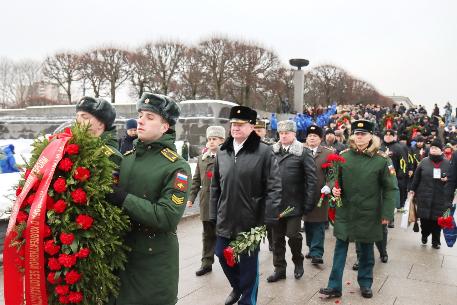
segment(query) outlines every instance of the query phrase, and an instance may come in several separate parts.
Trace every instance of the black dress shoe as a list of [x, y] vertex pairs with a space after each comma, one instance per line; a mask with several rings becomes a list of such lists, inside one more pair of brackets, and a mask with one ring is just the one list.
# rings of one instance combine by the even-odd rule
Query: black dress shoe
[[321, 288], [319, 291], [320, 293], [329, 297], [330, 298], [332, 298], [341, 297], [342, 295], [341, 291], [339, 291], [333, 288]]
[[423, 245], [427, 244], [428, 240], [429, 239], [425, 236], [422, 236], [421, 240], [422, 244], [425, 244]]
[[432, 248], [436, 249], [440, 249], [440, 245], [438, 244], [434, 244], [433, 243]]
[[395, 227], [394, 223], [389, 223], [388, 226], [388, 228], [394, 228]]
[[196, 272], [196, 276], [201, 276], [212, 271], [212, 266], [207, 266], [209, 267], [202, 267], [198, 270]]
[[388, 255], [382, 255], [381, 258], [380, 256], [381, 262], [386, 263], [388, 262]]
[[359, 268], [359, 263], [357, 262], [353, 264], [355, 265], [352, 266], [352, 270], [357, 271]]
[[305, 256], [306, 259], [310, 259], [313, 257], [309, 254], [311, 253], [307, 253]]
[[303, 264], [298, 264], [300, 265], [295, 265], [294, 274], [295, 279], [298, 279], [302, 277], [304, 273], [304, 271]]
[[372, 290], [371, 288], [366, 287], [362, 287], [360, 288], [361, 292], [361, 295], [365, 298], [372, 298], [373, 295]]
[[311, 261], [312, 264], [314, 265], [323, 264], [323, 259], [319, 257], [313, 257]]
[[242, 294], [234, 289], [233, 289], [229, 296], [227, 298], [225, 302], [225, 305], [232, 305], [236, 303], [240, 299], [241, 295]]
[[275, 271], [274, 273], [267, 278], [267, 282], [272, 283], [272, 282], [276, 282], [283, 279], [286, 279], [286, 273], [284, 272], [279, 272]]

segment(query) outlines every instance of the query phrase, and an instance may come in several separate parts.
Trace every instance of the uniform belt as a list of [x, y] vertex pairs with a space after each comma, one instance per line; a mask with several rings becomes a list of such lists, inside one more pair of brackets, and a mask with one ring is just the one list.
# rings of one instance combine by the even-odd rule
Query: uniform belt
[[152, 228], [137, 222], [132, 222], [132, 231], [144, 233], [146, 235], [150, 237], [155, 237], [153, 236], [159, 235], [176, 234], [176, 232], [163, 232], [157, 231]]

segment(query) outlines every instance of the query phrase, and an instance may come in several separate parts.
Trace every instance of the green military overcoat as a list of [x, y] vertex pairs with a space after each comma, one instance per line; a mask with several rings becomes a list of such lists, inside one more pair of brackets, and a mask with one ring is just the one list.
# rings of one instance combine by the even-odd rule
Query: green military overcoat
[[200, 193], [200, 200], [199, 204], [200, 210], [200, 217], [201, 221], [210, 221], [209, 216], [209, 202], [211, 179], [213, 174], [215, 159], [215, 157], [212, 157], [210, 151], [208, 151], [198, 157], [196, 169], [193, 177], [191, 190], [190, 192], [189, 199], [193, 204], [199, 191]]
[[368, 148], [362, 152], [358, 151], [351, 138], [350, 143], [350, 148], [340, 153], [347, 160], [342, 166], [340, 180], [340, 184], [342, 191], [342, 207], [337, 207], [334, 231], [334, 235], [339, 239], [346, 241], [369, 242], [381, 241], [383, 237], [382, 219], [389, 220], [393, 218], [395, 203], [399, 192], [394, 168], [390, 159], [386, 154], [378, 151], [380, 144], [380, 139], [374, 136], [372, 141]]
[[158, 140], [151, 143], [137, 142], [133, 151], [127, 152], [122, 162], [120, 172], [120, 186], [129, 193], [123, 203], [123, 209], [130, 217], [132, 224], [132, 231], [127, 234], [125, 242], [131, 248], [125, 270], [120, 272], [121, 286], [115, 305], [171, 305], [177, 302], [179, 271], [179, 247], [176, 232], [177, 226], [183, 214], [187, 200], [191, 173], [189, 165], [176, 152], [174, 141], [174, 133], [164, 135]]

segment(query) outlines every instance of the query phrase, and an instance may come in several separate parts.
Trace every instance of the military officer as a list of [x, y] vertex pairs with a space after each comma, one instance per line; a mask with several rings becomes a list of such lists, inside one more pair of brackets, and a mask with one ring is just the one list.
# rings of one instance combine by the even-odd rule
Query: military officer
[[320, 293], [332, 297], [340, 297], [342, 293], [342, 280], [349, 242], [358, 242], [360, 249], [359, 267], [357, 279], [363, 298], [372, 298], [373, 267], [374, 265], [373, 242], [383, 240], [383, 225], [388, 223], [393, 217], [394, 209], [398, 192], [398, 187], [395, 177], [395, 172], [391, 161], [385, 153], [379, 151], [380, 145], [380, 139], [373, 135], [373, 123], [365, 120], [359, 120], [352, 123], [352, 135], [349, 140], [350, 148], [340, 153], [347, 161], [341, 165], [340, 182], [341, 189], [333, 187], [332, 191], [334, 196], [341, 196], [342, 206], [336, 208], [336, 216], [334, 230], [336, 242], [332, 269], [327, 287], [320, 289]]
[[323, 130], [318, 126], [312, 125], [307, 128], [307, 134], [305, 146], [311, 151], [315, 164], [316, 170], [317, 182], [315, 185], [315, 191], [313, 200], [314, 204], [314, 208], [308, 215], [304, 216], [305, 224], [306, 243], [310, 251], [304, 257], [311, 260], [311, 263], [315, 265], [319, 264], [323, 264], [324, 245], [325, 233], [325, 226], [328, 222], [328, 206], [325, 200], [319, 208], [316, 204], [319, 202], [321, 193], [330, 194], [330, 189], [328, 185], [326, 185], [326, 178], [324, 170], [322, 168], [322, 164], [326, 163], [328, 155], [334, 152], [330, 149], [321, 145]]
[[131, 248], [125, 270], [120, 272], [120, 292], [114, 304], [118, 305], [174, 305], [177, 301], [179, 269], [178, 241], [176, 233], [177, 225], [183, 214], [188, 195], [190, 167], [176, 152], [175, 142], [175, 132], [171, 127], [175, 125], [180, 112], [177, 103], [170, 98], [162, 95], [145, 92], [137, 103], [138, 117], [138, 138], [133, 151], [127, 152], [121, 164], [119, 184], [107, 198], [111, 202], [120, 206], [130, 217], [132, 225], [132, 230], [126, 237], [125, 244]]
[[198, 157], [197, 164], [192, 181], [192, 185], [187, 206], [191, 208], [199, 192], [200, 194], [199, 200], [200, 216], [203, 226], [203, 234], [202, 238], [203, 246], [201, 265], [200, 269], [195, 272], [198, 277], [212, 271], [212, 265], [214, 262], [214, 255], [216, 239], [216, 235], [215, 224], [209, 220], [209, 199], [211, 179], [213, 175], [215, 157], [219, 147], [224, 141], [226, 132], [223, 126], [209, 126], [206, 131], [207, 144], [206, 145], [207, 150], [203, 154]]
[[111, 103], [101, 98], [94, 98], [86, 96], [80, 99], [76, 105], [76, 122], [82, 125], [88, 125], [89, 133], [96, 137], [101, 137], [105, 142], [108, 149], [107, 153], [111, 156], [108, 158], [119, 166], [122, 159], [122, 154], [118, 151], [118, 147], [116, 129], [113, 125], [116, 117], [116, 113], [115, 109]]

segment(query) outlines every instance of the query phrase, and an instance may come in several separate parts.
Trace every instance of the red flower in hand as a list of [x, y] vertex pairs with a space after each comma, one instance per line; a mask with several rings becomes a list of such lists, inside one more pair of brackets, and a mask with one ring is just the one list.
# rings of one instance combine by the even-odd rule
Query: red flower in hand
[[82, 182], [85, 181], [90, 178], [90, 172], [87, 168], [83, 167], [78, 167], [75, 171], [75, 172], [73, 177], [77, 180]]
[[87, 200], [86, 194], [82, 188], [78, 188], [72, 192], [71, 193], [72, 200], [77, 204], [82, 204], [82, 205], [86, 204]]
[[17, 215], [16, 222], [18, 223], [22, 222], [27, 221], [28, 217], [28, 214], [25, 212], [21, 210], [20, 210]]
[[321, 166], [322, 169], [326, 169], [330, 167], [331, 167], [331, 163], [326, 162], [328, 163], [323, 163]]
[[73, 163], [70, 158], [66, 157], [68, 158], [63, 158], [59, 163], [58, 168], [63, 171], [65, 172], [69, 172], [71, 169], [73, 165]]
[[56, 279], [55, 276], [56, 273], [55, 272], [51, 272], [47, 275], [47, 279], [49, 283], [53, 284], [57, 284], [61, 282], [61, 278], [60, 277]]
[[231, 247], [229, 246], [224, 249], [223, 254], [227, 264], [230, 267], [234, 267], [236, 264], [234, 249]]
[[53, 185], [54, 190], [58, 193], [62, 193], [66, 191], [67, 188], [66, 181], [64, 178], [61, 177], [57, 179], [56, 180]]
[[454, 228], [453, 219], [453, 217], [452, 216], [449, 216], [445, 217], [438, 217], [438, 221], [437, 219], [438, 224], [441, 228], [445, 228], [450, 229]]
[[90, 249], [86, 248], [81, 248], [77, 254], [76, 255], [78, 258], [83, 259], [88, 257], [90, 253]]
[[47, 240], [44, 244], [44, 251], [50, 255], [52, 256], [56, 254], [60, 251], [60, 246], [56, 245], [54, 242], [54, 240], [50, 239], [52, 240]]
[[66, 154], [71, 155], [75, 155], [79, 153], [79, 145], [75, 144], [70, 144], [66, 147], [65, 152]]
[[53, 209], [55, 212], [60, 214], [64, 212], [66, 208], [67, 205], [65, 201], [61, 199], [60, 199], [54, 204]]
[[70, 285], [74, 284], [80, 280], [81, 276], [77, 271], [73, 270], [70, 271], [66, 273], [65, 278], [66, 283]]
[[58, 260], [59, 259], [53, 258], [49, 258], [48, 263], [48, 268], [53, 271], [56, 271], [61, 269], [61, 265]]
[[65, 245], [71, 245], [74, 240], [74, 235], [71, 233], [66, 233], [62, 232], [60, 235], [60, 241]]
[[75, 292], [71, 291], [69, 295], [69, 301], [72, 303], [78, 303], [82, 302], [83, 298], [83, 294], [80, 292]]
[[58, 262], [62, 265], [67, 268], [69, 268], [73, 267], [76, 263], [77, 259], [75, 255], [64, 254], [60, 254], [58, 260]]
[[68, 285], [57, 285], [55, 289], [55, 293], [59, 295], [67, 295], [69, 293], [69, 289]]
[[328, 216], [329, 220], [333, 223], [335, 221], [336, 215], [336, 209], [334, 208], [329, 208], [328, 211]]
[[213, 172], [211, 171], [207, 171], [206, 174], [207, 178], [210, 179], [213, 177]]
[[81, 214], [82, 215], [78, 215], [78, 216], [76, 219], [77, 224], [84, 230], [88, 230], [91, 227], [93, 222], [93, 218], [87, 215]]

